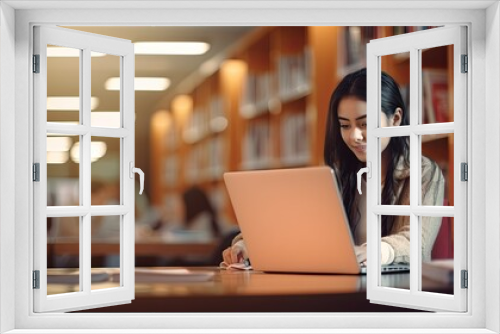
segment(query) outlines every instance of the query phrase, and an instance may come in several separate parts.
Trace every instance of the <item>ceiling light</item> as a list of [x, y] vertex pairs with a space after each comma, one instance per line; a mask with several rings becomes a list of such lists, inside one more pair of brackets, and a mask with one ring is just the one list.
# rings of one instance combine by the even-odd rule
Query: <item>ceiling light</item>
[[[47, 57], [79, 57], [80, 55], [80, 49], [61, 47], [47, 47]], [[102, 57], [106, 55], [107, 54], [103, 53], [91, 51], [91, 57]]]
[[91, 161], [93, 161], [92, 159], [96, 158], [98, 159], [102, 157], [106, 154], [107, 148], [106, 142], [98, 141], [96, 142], [92, 142], [91, 145]]
[[71, 147], [72, 141], [70, 137], [48, 137], [47, 140], [47, 151], [53, 151], [51, 152], [58, 151], [69, 151], [70, 147]]
[[204, 54], [210, 49], [210, 45], [208, 43], [200, 42], [135, 42], [134, 45], [136, 55], [199, 55]]
[[172, 101], [172, 105], [173, 111], [177, 118], [178, 117], [187, 117], [188, 114], [192, 111], [193, 105], [193, 99], [191, 96], [187, 95], [177, 95]]
[[248, 70], [248, 65], [245, 61], [234, 59], [229, 59], [224, 61], [221, 65], [221, 69], [223, 73], [227, 75], [228, 78], [233, 78], [233, 81], [236, 80], [242, 76], [244, 76]]
[[79, 163], [80, 156], [79, 147], [79, 142], [76, 142], [71, 149], [70, 153], [72, 161], [76, 163]]
[[[49, 121], [48, 123], [66, 124], [69, 125], [78, 125], [80, 124], [79, 121], [55, 121], [53, 122]], [[50, 137], [59, 137], [62, 135], [59, 133], [47, 133], [47, 136]]]
[[80, 124], [79, 121], [60, 121], [56, 120], [58, 121], [48, 121], [48, 123], [54, 123], [70, 125], [78, 125]]
[[[76, 111], [80, 110], [80, 97], [47, 97], [47, 110], [57, 110], [72, 111]], [[99, 104], [99, 99], [96, 97], [91, 97], [91, 110], [96, 109]]]
[[104, 112], [99, 111], [99, 112], [96, 111], [91, 113], [91, 126], [94, 127], [98, 127], [119, 128], [121, 125], [121, 121], [120, 112], [118, 111], [113, 112], [103, 111]]
[[[107, 146], [105, 142], [99, 141], [95, 141], [97, 142], [91, 142], [91, 162], [94, 162], [98, 160], [105, 155], [107, 150]], [[76, 142], [71, 149], [70, 154], [72, 161], [76, 163], [79, 163], [80, 155], [80, 148], [79, 150], [80, 143]]]
[[[156, 77], [136, 77], [134, 80], [134, 87], [135, 91], [162, 91], [167, 89], [170, 85], [170, 81], [168, 78]], [[120, 85], [121, 85], [119, 77], [113, 77], [106, 80], [105, 85], [106, 90], [120, 90]]]
[[69, 159], [69, 155], [67, 151], [48, 151], [47, 154], [47, 164], [61, 164], [66, 163]]
[[168, 130], [172, 123], [172, 118], [171, 113], [165, 110], [159, 110], [155, 112], [151, 118], [151, 127], [157, 131], [158, 133], [163, 134]]

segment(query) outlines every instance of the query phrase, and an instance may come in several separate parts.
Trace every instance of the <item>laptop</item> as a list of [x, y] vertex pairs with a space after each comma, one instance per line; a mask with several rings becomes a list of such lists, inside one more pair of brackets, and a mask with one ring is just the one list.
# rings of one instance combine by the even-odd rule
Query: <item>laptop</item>
[[[366, 268], [358, 263], [355, 252], [353, 239], [333, 171], [330, 167], [314, 167], [252, 171], [228, 172], [224, 174], [224, 179], [248, 252], [253, 269], [268, 272], [307, 273], [362, 274], [366, 272]], [[393, 265], [383, 266], [382, 273], [409, 271], [409, 265]]]

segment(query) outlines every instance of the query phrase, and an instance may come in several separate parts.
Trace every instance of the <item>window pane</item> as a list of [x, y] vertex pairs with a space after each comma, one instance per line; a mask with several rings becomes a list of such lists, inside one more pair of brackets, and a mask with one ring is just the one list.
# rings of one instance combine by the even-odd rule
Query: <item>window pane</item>
[[[453, 206], [454, 200], [454, 134], [439, 134], [437, 135], [423, 135], [421, 139], [422, 145], [422, 155], [428, 159], [422, 159], [422, 194], [421, 205], [438, 206], [444, 205], [447, 206]], [[441, 182], [444, 178], [444, 184]]]
[[[381, 253], [381, 266], [380, 270], [381, 276], [380, 286], [410, 290], [409, 275], [409, 271], [403, 273], [394, 272], [389, 268], [383, 268], [389, 265], [396, 265], [398, 264], [409, 265], [410, 259], [410, 216], [401, 216], [381, 215], [381, 241], [380, 245]], [[393, 235], [397, 233], [397, 237]]]
[[[453, 217], [422, 217], [421, 231], [422, 243], [431, 243], [433, 236], [437, 234], [434, 244], [427, 249], [432, 250], [429, 257], [422, 257], [422, 281], [426, 281], [425, 288], [420, 289], [423, 291], [436, 292], [448, 294], [454, 294], [453, 280], [454, 274], [453, 232]], [[443, 283], [448, 285], [448, 289], [443, 289]], [[433, 283], [441, 288], [438, 289], [433, 287]]]
[[80, 244], [79, 240], [80, 230], [80, 217], [48, 217], [47, 222], [47, 283], [51, 286], [47, 290], [48, 295], [79, 291], [79, 285], [80, 281], [79, 272], [79, 266]]
[[381, 182], [381, 199], [380, 203], [383, 205], [410, 205], [410, 199], [410, 139], [407, 135], [400, 137], [381, 137], [379, 140], [381, 155], [381, 172], [380, 176]]
[[[80, 140], [80, 136], [59, 134], [47, 134], [47, 206], [76, 206], [80, 205], [80, 197], [79, 193], [80, 189], [80, 168], [79, 161], [80, 151], [79, 147]], [[73, 159], [74, 154], [78, 159]]]
[[120, 164], [121, 138], [92, 137], [91, 148], [91, 205], [118, 205], [121, 203], [120, 198]]
[[93, 52], [91, 59], [91, 91], [92, 96], [99, 97], [99, 106], [91, 111], [91, 126], [96, 127], [103, 127], [118, 128], [121, 126], [120, 113], [121, 108], [120, 103], [121, 85], [120, 60], [119, 56], [108, 55], [101, 53]]
[[421, 52], [422, 78], [422, 84], [421, 91], [423, 92], [422, 105], [423, 115], [420, 115], [422, 120], [422, 124], [426, 124], [448, 122], [452, 122], [454, 118], [453, 105], [453, 76], [454, 72], [453, 67], [453, 45], [420, 50]]
[[78, 124], [80, 120], [80, 64], [81, 50], [71, 48], [48, 45], [47, 48], [47, 122], [56, 122]]
[[95, 290], [120, 286], [120, 250], [121, 216], [93, 216], [91, 220], [91, 236], [92, 242], [91, 247], [92, 257], [91, 261], [92, 271], [94, 275], [100, 272], [106, 272], [111, 274], [111, 280], [104, 282], [92, 282], [92, 290]]
[[403, 52], [405, 53], [394, 54], [381, 57], [381, 69], [383, 73], [381, 80], [381, 95], [380, 99], [381, 105], [381, 111], [379, 125], [381, 127], [385, 127], [403, 125], [408, 125], [410, 120], [409, 113], [410, 71], [410, 52]]

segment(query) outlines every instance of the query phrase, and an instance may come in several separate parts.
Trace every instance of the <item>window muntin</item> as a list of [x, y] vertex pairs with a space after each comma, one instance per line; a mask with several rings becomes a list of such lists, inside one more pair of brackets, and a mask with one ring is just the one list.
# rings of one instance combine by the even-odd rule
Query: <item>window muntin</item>
[[[35, 138], [34, 161], [40, 163], [40, 182], [34, 184], [35, 222], [35, 246], [34, 269], [40, 271], [40, 289], [34, 290], [35, 312], [56, 311], [66, 311], [129, 301], [134, 297], [134, 213], [133, 178], [125, 177], [133, 163], [134, 141], [133, 71], [133, 48], [130, 42], [91, 34], [85, 34], [61, 28], [35, 27], [34, 52], [40, 55], [40, 73], [34, 74], [35, 114]], [[120, 82], [118, 91], [113, 93], [109, 107], [119, 109], [119, 128], [91, 126], [91, 112], [98, 106], [98, 100], [91, 96], [91, 78], [100, 70], [98, 65], [92, 70], [91, 49], [116, 56]], [[55, 101], [65, 105], [58, 110], [78, 114], [78, 121], [65, 122], [55, 117], [56, 122], [50, 122], [50, 94], [61, 95], [68, 94], [67, 87], [58, 84], [57, 76], [61, 73], [50, 72], [47, 63], [54, 61], [48, 56], [53, 45], [76, 52], [75, 60], [70, 61], [76, 83], [69, 86], [74, 95]], [[73, 270], [66, 275], [66, 279], [76, 279], [79, 283], [79, 291], [51, 295], [47, 295], [47, 284], [49, 264], [59, 263], [65, 259], [73, 263]], [[119, 244], [120, 256], [113, 259], [105, 258], [101, 264], [103, 274], [110, 267], [114, 267], [110, 282], [104, 287], [100, 284], [95, 284], [97, 259], [93, 254], [93, 242], [97, 238]], [[51, 151], [64, 152], [69, 156], [66, 167], [59, 170], [51, 166], [47, 175]], [[114, 184], [102, 186], [99, 193], [92, 194], [92, 182], [100, 178], [114, 180]], [[99, 160], [107, 166], [106, 171], [114, 175], [96, 175], [91, 165]], [[49, 222], [51, 226], [56, 223], [67, 228], [72, 239], [65, 239], [58, 229], [48, 232]], [[48, 186], [48, 182], [58, 178], [63, 180], [63, 186]], [[106, 144], [115, 148], [117, 154], [106, 156]], [[70, 198], [58, 206], [49, 204], [62, 202], [65, 197]], [[48, 222], [42, 225], [37, 222], [41, 219]], [[69, 190], [64, 192], [65, 184]], [[63, 224], [70, 221], [74, 224]], [[61, 140], [63, 136], [70, 138]]]
[[[467, 153], [465, 124], [466, 114], [466, 76], [456, 71], [460, 68], [461, 51], [465, 53], [465, 28], [455, 27], [447, 27], [395, 37], [382, 39], [371, 42], [368, 49], [368, 159], [373, 169], [368, 189], [368, 263], [379, 263], [373, 267], [369, 267], [368, 299], [388, 305], [411, 305], [421, 309], [466, 311], [466, 289], [460, 289], [460, 271], [466, 269], [466, 260], [465, 247], [460, 247], [460, 254], [455, 242], [465, 242], [466, 234], [466, 186], [457, 181], [457, 175], [453, 175], [449, 184], [454, 185], [454, 194], [455, 206], [437, 205], [445, 202], [440, 198], [435, 197], [433, 206], [424, 205], [430, 201], [425, 196], [432, 193], [423, 186], [426, 181], [437, 179], [437, 174], [430, 177], [422, 156], [422, 135], [437, 135], [447, 139], [453, 134], [453, 168], [457, 171], [458, 159], [466, 163]], [[448, 68], [454, 73], [452, 89], [464, 93], [451, 95], [453, 99], [453, 122], [445, 122], [421, 125], [423, 112], [422, 93], [422, 53], [431, 52], [421, 50], [454, 45], [450, 54], [450, 60], [454, 64]], [[379, 286], [380, 278], [380, 255], [382, 251], [381, 243], [374, 241], [380, 239], [381, 220], [379, 215], [406, 215], [410, 217], [409, 222], [410, 258], [417, 261], [410, 261], [410, 291], [406, 292]], [[420, 291], [422, 276], [422, 262], [430, 260], [422, 241], [429, 242], [422, 235], [430, 226], [436, 228], [439, 219], [426, 219], [429, 217], [453, 217], [454, 243], [454, 295], [424, 292]], [[410, 83], [409, 110], [410, 121], [408, 126], [400, 127], [381, 127], [380, 115], [381, 95], [381, 72], [383, 68], [381, 57], [398, 53], [409, 52]], [[410, 188], [409, 203], [403, 206], [387, 205], [381, 204], [380, 194], [381, 182], [381, 138], [393, 137], [410, 136]]]
[[[72, 324], [76, 323], [74, 322], [81, 324], [80, 325], [86, 323], [84, 322], [79, 321], [84, 319], [76, 319], [79, 317], [75, 316], [70, 316], [72, 317], [59, 317], [55, 320], [50, 320], [53, 321], [52, 323], [56, 322], [62, 324], [66, 324], [67, 328], [69, 328]], [[447, 326], [451, 326], [453, 322], [454, 325], [461, 324], [464, 326], [468, 326], [471, 324], [470, 323], [466, 321], [464, 322], [460, 321], [464, 319], [465, 318], [461, 315], [456, 315], [458, 316], [453, 316], [454, 321], [450, 322], [449, 318], [444, 319], [440, 319], [440, 320], [444, 320], [446, 321], [440, 323], [445, 327]], [[65, 20], [59, 15], [53, 15], [54, 13], [59, 14], [60, 12], [53, 11], [52, 13], [48, 12], [44, 13], [47, 14], [51, 14], [47, 17], [49, 17], [49, 21], [46, 22], [54, 22], [62, 20]], [[108, 317], [108, 323], [116, 324], [121, 320], [126, 320], [125, 317], [121, 317], [117, 316], [118, 317]], [[444, 16], [442, 17], [447, 17], [446, 21], [452, 21], [463, 20], [461, 15], [459, 19], [455, 15], [452, 15], [448, 16]], [[231, 323], [233, 323], [237, 325], [241, 323], [240, 321], [244, 321], [246, 317], [241, 318], [233, 317], [234, 322], [230, 321], [232, 319], [227, 319]], [[44, 322], [37, 322], [39, 321], [41, 317], [33, 317], [37, 319], [37, 320], [33, 319], [33, 322], [29, 322], [37, 325], [34, 326], [43, 326]], [[480, 21], [482, 16], [478, 15], [470, 18], [470, 21], [477, 23], [479, 19]], [[345, 323], [343, 318], [346, 318], [342, 315], [338, 315], [340, 316], [335, 318], [340, 322], [339, 326], [341, 326]], [[427, 315], [424, 317], [418, 319], [424, 320], [425, 319], [427, 324], [428, 322], [426, 321], [431, 321], [430, 318], [437, 318], [432, 315]], [[24, 57], [24, 62], [22, 65], [23, 69], [25, 66], [29, 61], [29, 60], [26, 56], [20, 55], [20, 57]], [[479, 79], [476, 79], [474, 82], [480, 86], [482, 87], [483, 78]], [[318, 323], [317, 316], [314, 317], [314, 322], [310, 322], [311, 326], [313, 326]], [[169, 320], [171, 324], [178, 324], [177, 320], [175, 319], [169, 318], [172, 320]], [[20, 20], [23, 25], [26, 21], [26, 18], [21, 17], [19, 20]], [[128, 321], [129, 320], [137, 321], [137, 317], [128, 317]], [[303, 320], [303, 318], [298, 317], [303, 325], [304, 325], [303, 321], [307, 321], [308, 320]], [[25, 317], [23, 318], [22, 319], [23, 323], [28, 323]], [[398, 320], [393, 319], [390, 321], [394, 324]], [[159, 322], [152, 321], [149, 323], [153, 324], [157, 324]], [[22, 255], [15, 255], [17, 256], [21, 256], [21, 258], [25, 258], [24, 254], [20, 254]], [[27, 151], [27, 146], [26, 148], [22, 147], [22, 151]], [[375, 318], [371, 317], [368, 319], [364, 319], [369, 321]], [[212, 322], [215, 324], [218, 324], [218, 318], [217, 321]], [[25, 128], [27, 129], [29, 125], [25, 124]], [[54, 319], [54, 315], [51, 315], [51, 319]], [[40, 21], [42, 21], [46, 18], [44, 16], [44, 19], [40, 19]], [[476, 99], [476, 104], [478, 100], [483, 100], [481, 99]], [[478, 237], [478, 233], [476, 233], [475, 236]], [[412, 314], [412, 319], [415, 319], [413, 315]], [[474, 50], [480, 49], [478, 48], [474, 48]], [[24, 204], [20, 204], [20, 206], [24, 206]], [[482, 310], [478, 313], [482, 314]], [[476, 210], [477, 213], [481, 210]], [[25, 169], [27, 165], [25, 162]], [[26, 213], [26, 217], [28, 215], [27, 211]], [[347, 319], [348, 323], [351, 321]], [[406, 14], [407, 12], [408, 11], [403, 12]], [[27, 36], [25, 40], [28, 40]], [[24, 217], [21, 219], [24, 221]], [[20, 244], [18, 242], [18, 248]], [[21, 246], [22, 249], [25, 246]], [[23, 278], [26, 275], [22, 275]], [[96, 317], [92, 318], [96, 320]], [[141, 318], [141, 322], [144, 318]], [[293, 325], [293, 321], [291, 325], [292, 327]], [[49, 325], [48, 328], [52, 328]], [[478, 327], [476, 326], [472, 325], [474, 326], [472, 327]], [[481, 326], [479, 327], [483, 326], [485, 325], [479, 325]], [[477, 315], [477, 311], [475, 314]], [[330, 317], [334, 317], [336, 316], [332, 316]], [[480, 87], [479, 90], [481, 90]], [[418, 320], [415, 321], [418, 322]], [[477, 146], [476, 144], [475, 147]], [[115, 326], [117, 325], [112, 325]], [[374, 325], [369, 325], [372, 326]]]

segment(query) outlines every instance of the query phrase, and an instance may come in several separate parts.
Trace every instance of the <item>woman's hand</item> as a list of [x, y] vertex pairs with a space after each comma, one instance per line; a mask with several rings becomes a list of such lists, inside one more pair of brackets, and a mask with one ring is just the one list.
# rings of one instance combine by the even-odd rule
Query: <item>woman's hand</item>
[[357, 258], [358, 263], [365, 265], [366, 265], [367, 257], [366, 244], [364, 244], [360, 246], [355, 246], [355, 251]]
[[[394, 251], [392, 247], [392, 246], [385, 242], [381, 242], [381, 257], [380, 261], [381, 265], [385, 265], [390, 264], [394, 261]], [[365, 265], [366, 265], [367, 259], [367, 245], [366, 243], [359, 246], [355, 246], [355, 252], [357, 257], [358, 263]]]
[[243, 239], [241, 239], [228, 248], [223, 251], [223, 259], [226, 264], [240, 263], [244, 263], [244, 261], [248, 259], [248, 255], [246, 247]]

